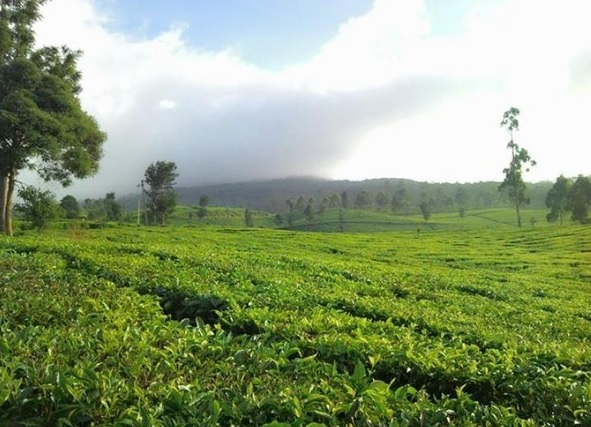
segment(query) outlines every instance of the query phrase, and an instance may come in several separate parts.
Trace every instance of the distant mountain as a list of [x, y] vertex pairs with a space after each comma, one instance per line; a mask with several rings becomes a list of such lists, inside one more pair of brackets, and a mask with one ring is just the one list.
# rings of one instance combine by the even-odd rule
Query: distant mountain
[[[287, 199], [295, 204], [300, 197], [307, 202], [312, 198], [316, 206], [336, 195], [341, 200], [342, 193], [346, 191], [349, 207], [354, 207], [362, 192], [366, 203], [371, 207], [390, 210], [392, 198], [404, 192], [408, 213], [418, 212], [421, 201], [430, 201], [434, 212], [440, 212], [457, 210], [462, 204], [465, 209], [479, 209], [510, 206], [505, 196], [498, 191], [499, 182], [460, 183], [434, 183], [420, 182], [406, 179], [388, 178], [358, 181], [340, 180], [331, 180], [309, 177], [299, 177], [272, 180], [184, 187], [176, 187], [179, 204], [186, 205], [197, 205], [200, 196], [207, 195], [211, 206], [239, 207], [271, 212], [284, 212], [288, 210]], [[531, 200], [530, 208], [543, 208], [546, 195], [553, 183], [548, 182], [528, 183], [528, 193]], [[118, 199], [128, 209], [136, 209], [139, 195], [132, 195]], [[384, 208], [384, 201], [388, 202]]]

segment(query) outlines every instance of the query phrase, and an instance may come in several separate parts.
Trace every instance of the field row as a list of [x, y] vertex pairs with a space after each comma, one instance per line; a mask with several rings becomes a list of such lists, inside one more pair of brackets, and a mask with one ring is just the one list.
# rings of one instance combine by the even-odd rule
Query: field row
[[[127, 229], [97, 230], [0, 241], [4, 270], [2, 307], [3, 347], [12, 355], [0, 366], [8, 384], [0, 395], [0, 407], [20, 421], [24, 388], [39, 394], [37, 420], [55, 420], [65, 407], [80, 411], [79, 420], [105, 416], [100, 404], [92, 410], [80, 409], [97, 403], [88, 394], [89, 378], [80, 383], [78, 394], [65, 389], [62, 404], [46, 392], [57, 374], [68, 381], [91, 374], [121, 400], [108, 416], [114, 419], [150, 420], [149, 425], [187, 425], [193, 418], [195, 425], [259, 425], [274, 421], [295, 425], [450, 425], [564, 425], [591, 422], [591, 349], [588, 338], [591, 331], [588, 280], [591, 233], [586, 228], [552, 228], [526, 231], [435, 232], [417, 237], [414, 232], [348, 236], [255, 230]], [[14, 343], [24, 338], [46, 343], [44, 349], [30, 353]], [[167, 412], [149, 402], [176, 400], [176, 411]], [[63, 359], [48, 375], [48, 352]], [[30, 365], [30, 372], [21, 372], [9, 363]], [[131, 400], [137, 413], [124, 414]], [[183, 322], [167, 322], [160, 309], [173, 318]], [[84, 345], [67, 341], [86, 338]]]

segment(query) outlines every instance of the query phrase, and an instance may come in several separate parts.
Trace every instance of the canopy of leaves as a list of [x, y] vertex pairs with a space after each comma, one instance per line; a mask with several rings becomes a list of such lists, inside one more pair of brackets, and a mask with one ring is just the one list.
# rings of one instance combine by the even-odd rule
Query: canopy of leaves
[[567, 209], [568, 195], [571, 185], [571, 181], [562, 175], [557, 178], [553, 186], [549, 191], [546, 198], [546, 204], [550, 211], [547, 216], [548, 222], [552, 222], [559, 220], [561, 225], [563, 222], [563, 217], [564, 213]]
[[69, 185], [73, 178], [83, 178], [93, 174], [98, 170], [98, 162], [102, 155], [102, 144], [107, 137], [99, 128], [94, 118], [82, 110], [77, 94], [79, 90], [78, 82], [79, 74], [75, 69], [75, 61], [80, 54], [63, 47], [59, 49], [53, 48], [45, 48], [32, 54], [29, 58], [17, 58], [0, 66], [0, 118], [0, 172], [5, 175], [14, 170], [18, 171], [26, 167], [35, 168], [43, 179], [57, 181], [64, 185]]
[[434, 204], [432, 199], [428, 199], [430, 200], [425, 200], [420, 203], [419, 207], [422, 215], [425, 221], [428, 221], [431, 216], [432, 210]]
[[582, 175], [577, 177], [568, 194], [567, 208], [571, 213], [571, 218], [573, 221], [577, 221], [581, 223], [585, 223], [589, 222], [588, 212], [591, 205], [591, 181], [589, 177], [583, 176]]
[[148, 201], [148, 212], [152, 221], [157, 220], [164, 224], [167, 216], [170, 214], [176, 205], [177, 201], [176, 193], [173, 187], [178, 174], [176, 171], [177, 167], [174, 162], [162, 161], [157, 161], [147, 167], [145, 172], [144, 181], [149, 187], [147, 191]]
[[116, 221], [120, 219], [122, 214], [122, 209], [121, 205], [117, 202], [115, 197], [115, 193], [107, 193], [103, 201], [105, 211], [107, 220], [112, 221]]
[[60, 204], [61, 208], [64, 210], [66, 218], [72, 219], [77, 218], [80, 214], [80, 207], [75, 197], [71, 195], [67, 195], [61, 199]]
[[75, 64], [81, 53], [65, 46], [35, 48], [34, 24], [40, 17], [39, 8], [46, 0], [2, 0], [0, 4], [0, 184], [0, 208], [4, 222], [0, 228], [8, 234], [12, 235], [12, 200], [17, 175], [24, 168], [34, 169], [45, 181], [54, 180], [67, 187], [74, 179], [87, 177], [98, 171], [98, 162], [102, 155], [102, 145], [106, 138], [94, 118], [82, 109], [78, 95], [81, 89], [79, 83], [81, 75]]
[[20, 189], [18, 194], [22, 202], [16, 205], [15, 208], [22, 213], [25, 220], [30, 221], [33, 228], [41, 229], [46, 227], [48, 222], [60, 216], [60, 207], [54, 198], [54, 195], [48, 190], [43, 191], [32, 186], [25, 186]]

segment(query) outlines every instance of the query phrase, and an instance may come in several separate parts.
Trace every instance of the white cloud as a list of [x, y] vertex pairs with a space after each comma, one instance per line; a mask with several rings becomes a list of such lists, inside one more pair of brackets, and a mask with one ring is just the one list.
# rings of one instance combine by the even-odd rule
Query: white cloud
[[[427, 73], [471, 83], [475, 87], [468, 93], [448, 99], [434, 110], [424, 112], [408, 120], [385, 124], [372, 132], [357, 149], [356, 155], [351, 157], [335, 171], [335, 176], [345, 177], [353, 170], [359, 171], [358, 177], [393, 175], [438, 181], [502, 179], [502, 169], [508, 162], [507, 153], [502, 151], [507, 136], [497, 127], [503, 111], [511, 106], [518, 106], [522, 112], [522, 128], [515, 141], [528, 148], [539, 164], [527, 178], [533, 180], [552, 179], [561, 174], [590, 173], [586, 159], [589, 152], [588, 143], [591, 139], [591, 125], [588, 118], [591, 113], [591, 80], [587, 78], [591, 62], [591, 29], [586, 19], [591, 8], [585, 1], [546, 2], [517, 0], [479, 3], [466, 19], [464, 29], [452, 37], [438, 38], [423, 33], [414, 45], [414, 58], [405, 62], [408, 72], [413, 75]], [[391, 156], [383, 156], [389, 146]], [[389, 163], [387, 159], [400, 159]]]
[[376, 0], [372, 8], [364, 15], [352, 18], [341, 26], [337, 35], [323, 46], [317, 56], [307, 63], [288, 67], [284, 74], [287, 79], [298, 82], [303, 86], [321, 92], [338, 90], [353, 91], [381, 86], [411, 75], [412, 67], [415, 61], [416, 49], [427, 32], [429, 26], [424, 5], [421, 0], [396, 1], [388, 0]]
[[184, 180], [220, 182], [301, 174], [318, 174], [354, 178], [393, 176], [440, 181], [499, 180], [507, 159], [505, 135], [498, 125], [503, 110], [514, 105], [522, 109], [522, 129], [516, 140], [528, 149], [540, 164], [531, 175], [532, 179], [552, 178], [560, 173], [589, 173], [584, 156], [572, 154], [583, 151], [591, 136], [588, 118], [591, 111], [591, 80], [586, 77], [591, 67], [591, 27], [586, 23], [587, 1], [569, 0], [560, 3], [528, 0], [501, 0], [476, 4], [454, 36], [436, 37], [431, 32], [428, 12], [422, 0], [376, 0], [369, 11], [342, 24], [334, 38], [320, 47], [316, 56], [305, 63], [286, 65], [282, 71], [269, 72], [243, 60], [234, 50], [206, 51], [185, 42], [182, 25], [176, 25], [154, 38], [133, 36], [108, 30], [109, 17], [98, 12], [91, 0], [53, 0], [44, 7], [44, 19], [37, 27], [38, 40], [44, 44], [66, 44], [85, 52], [79, 64], [83, 74], [83, 103], [109, 134], [99, 176], [76, 185], [80, 192], [131, 191], [149, 162], [161, 159], [177, 161]]
[[167, 99], [163, 99], [158, 102], [158, 106], [162, 109], [168, 110], [170, 109], [174, 109], [177, 105], [175, 101]]

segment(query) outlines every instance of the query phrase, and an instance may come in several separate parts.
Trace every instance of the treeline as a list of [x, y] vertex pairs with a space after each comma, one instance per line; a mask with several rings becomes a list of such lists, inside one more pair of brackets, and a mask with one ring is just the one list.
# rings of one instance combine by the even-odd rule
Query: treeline
[[[343, 203], [342, 198], [346, 193], [346, 207], [386, 211], [402, 214], [421, 214], [421, 206], [426, 207], [433, 213], [467, 210], [512, 207], [512, 205], [505, 192], [499, 192], [499, 182], [460, 183], [429, 183], [403, 179], [377, 179], [361, 181], [334, 180], [326, 180], [310, 178], [293, 178], [277, 180], [191, 187], [176, 188], [179, 204], [194, 205], [201, 195], [207, 194], [212, 205], [224, 207], [238, 207], [275, 213], [285, 214], [290, 211], [288, 200], [305, 208], [311, 200], [316, 210]], [[552, 186], [552, 182], [528, 183], [527, 194], [530, 202], [528, 207], [541, 209], [546, 207], [545, 200], [548, 192]], [[132, 210], [137, 200], [137, 196], [121, 199], [125, 206]]]

